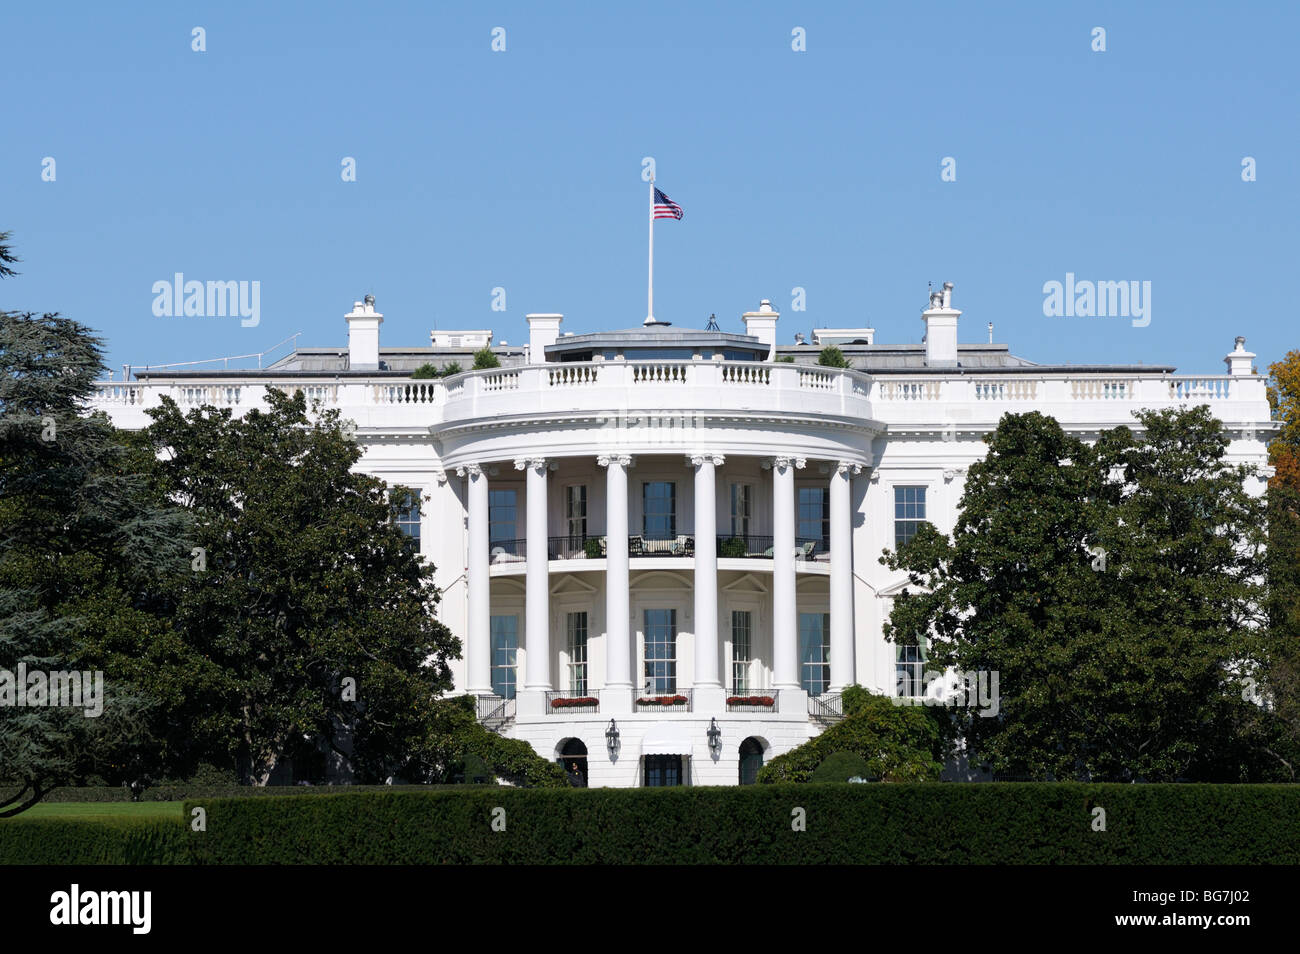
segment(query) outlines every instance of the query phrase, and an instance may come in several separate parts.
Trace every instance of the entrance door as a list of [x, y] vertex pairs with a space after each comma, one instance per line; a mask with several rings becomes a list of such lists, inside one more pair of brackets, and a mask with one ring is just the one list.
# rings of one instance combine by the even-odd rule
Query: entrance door
[[646, 755], [644, 759], [644, 787], [660, 787], [679, 786], [683, 784], [683, 774], [682, 755]]
[[588, 770], [587, 749], [584, 743], [579, 739], [569, 739], [562, 747], [558, 761], [560, 765], [565, 772], [570, 784], [575, 787], [588, 787]]

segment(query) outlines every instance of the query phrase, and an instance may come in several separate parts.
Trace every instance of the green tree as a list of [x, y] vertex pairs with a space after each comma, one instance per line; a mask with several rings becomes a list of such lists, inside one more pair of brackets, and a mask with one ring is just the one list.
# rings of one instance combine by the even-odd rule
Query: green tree
[[439, 595], [432, 583], [433, 568], [411, 549], [394, 523], [383, 481], [351, 470], [362, 454], [333, 409], [309, 419], [302, 391], [289, 396], [268, 388], [267, 407], [234, 419], [229, 409], [200, 408], [183, 415], [170, 399], [150, 412], [153, 422], [144, 432], [157, 458], [156, 473], [162, 490], [184, 502], [196, 519], [198, 544], [206, 553], [206, 568], [189, 576], [178, 592], [175, 625], [201, 674], [174, 715], [209, 747], [223, 747], [246, 782], [264, 786], [279, 760], [301, 741], [330, 748], [348, 762], [361, 781], [374, 781], [409, 771], [413, 745], [426, 734], [435, 696], [451, 687], [447, 659], [459, 653], [459, 642], [433, 614]]
[[411, 375], [412, 379], [433, 379], [441, 376], [439, 369], [431, 363], [426, 362], [414, 370]]
[[886, 553], [883, 563], [908, 573], [909, 587], [896, 601], [885, 636], [904, 644], [926, 639], [934, 667], [1000, 673], [1000, 713], [996, 718], [968, 717], [963, 730], [976, 753], [996, 770], [1037, 777], [1160, 780], [1212, 776], [1230, 763], [1256, 765], [1239, 736], [1225, 737], [1221, 728], [1243, 704], [1238, 676], [1261, 658], [1263, 505], [1243, 488], [1246, 471], [1225, 461], [1227, 439], [1207, 408], [1139, 413], [1140, 434], [1123, 427], [1102, 433], [1094, 448], [1064, 433], [1057, 422], [1040, 414], [1006, 415], [989, 439], [989, 454], [970, 469], [952, 538], [925, 527], [898, 553]]
[[849, 361], [838, 346], [830, 345], [823, 348], [819, 354], [818, 363], [819, 366], [842, 369], [850, 369], [851, 365]]
[[[59, 315], [0, 312], [0, 671], [0, 697], [18, 692], [12, 680], [21, 663], [29, 671], [95, 671], [103, 664], [92, 644], [106, 634], [166, 631], [170, 609], [164, 582], [184, 570], [188, 524], [185, 513], [162, 502], [135, 470], [130, 449], [103, 415], [86, 415], [84, 406], [103, 367], [101, 342], [83, 325]], [[0, 699], [0, 781], [9, 791], [0, 797], [0, 816], [25, 811], [54, 786], [75, 781], [87, 771], [120, 777], [138, 767], [150, 741], [144, 721], [153, 699], [136, 694], [113, 667], [103, 666], [100, 714], [88, 716], [85, 707], [54, 706], [17, 707], [13, 698]], [[16, 260], [0, 242], [0, 264]]]
[[938, 779], [945, 747], [942, 730], [930, 710], [920, 707], [899, 705], [891, 698], [871, 693], [858, 687], [849, 687], [844, 694], [845, 719], [829, 727], [816, 737], [773, 759], [759, 770], [758, 783], [810, 782], [818, 768], [836, 753], [849, 753], [865, 760], [868, 775], [887, 781], [927, 781]]
[[491, 369], [500, 367], [500, 361], [490, 347], [485, 347], [476, 351], [474, 357], [473, 370], [478, 370]]

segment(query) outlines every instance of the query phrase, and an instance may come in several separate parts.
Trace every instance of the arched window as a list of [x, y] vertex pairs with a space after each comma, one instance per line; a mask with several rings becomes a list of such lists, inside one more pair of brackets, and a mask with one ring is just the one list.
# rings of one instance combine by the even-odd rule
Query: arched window
[[744, 785], [755, 784], [759, 770], [763, 764], [763, 744], [752, 736], [742, 742], [739, 748], [739, 784]]
[[571, 785], [575, 787], [587, 787], [588, 775], [587, 747], [580, 739], [573, 738], [566, 740], [561, 748], [557, 761], [565, 772]]

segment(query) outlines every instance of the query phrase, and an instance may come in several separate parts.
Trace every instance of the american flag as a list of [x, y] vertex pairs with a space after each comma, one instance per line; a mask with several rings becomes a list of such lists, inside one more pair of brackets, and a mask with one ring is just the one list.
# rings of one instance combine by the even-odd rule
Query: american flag
[[684, 214], [683, 209], [675, 203], [656, 187], [654, 191], [654, 219], [669, 218], [682, 219]]

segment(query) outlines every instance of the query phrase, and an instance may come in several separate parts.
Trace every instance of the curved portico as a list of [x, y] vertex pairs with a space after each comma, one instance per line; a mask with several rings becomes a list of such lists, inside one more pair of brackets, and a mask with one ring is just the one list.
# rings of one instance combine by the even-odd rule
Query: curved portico
[[[429, 428], [445, 466], [463, 477], [469, 532], [466, 655], [471, 692], [492, 692], [493, 619], [491, 581], [498, 580], [516, 606], [520, 589], [506, 580], [523, 578], [523, 628], [515, 643], [522, 657], [518, 718], [549, 716], [556, 698], [582, 695], [597, 699], [600, 718], [638, 715], [638, 698], [654, 693], [687, 694], [688, 704], [655, 715], [724, 714], [729, 694], [762, 691], [781, 698], [779, 706], [806, 721], [805, 680], [801, 680], [798, 577], [816, 582], [829, 620], [829, 672], [821, 687], [838, 689], [854, 680], [851, 484], [872, 462], [871, 443], [881, 430], [871, 419], [865, 378], [852, 372], [696, 359], [692, 361], [601, 361], [529, 366], [466, 376], [448, 392], [439, 423]], [[574, 640], [553, 611], [563, 579], [588, 588], [603, 612], [603, 632], [592, 631], [593, 653], [584, 680], [573, 677], [572, 647], [556, 646], [556, 638]], [[661, 575], [680, 581], [687, 598], [662, 600], [674, 609], [647, 611], [639, 582], [660, 573], [658, 594], [674, 588]], [[670, 628], [674, 648], [665, 656], [656, 625]], [[678, 625], [691, 644], [689, 659], [674, 645]], [[755, 611], [728, 608], [750, 604], [751, 590], [761, 594]], [[726, 659], [719, 622], [729, 622]], [[756, 655], [751, 676], [743, 668], [748, 653]], [[730, 589], [720, 603], [720, 583]]]

